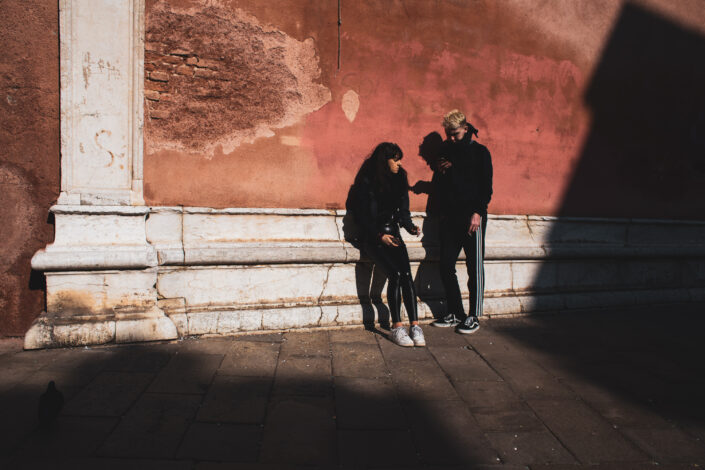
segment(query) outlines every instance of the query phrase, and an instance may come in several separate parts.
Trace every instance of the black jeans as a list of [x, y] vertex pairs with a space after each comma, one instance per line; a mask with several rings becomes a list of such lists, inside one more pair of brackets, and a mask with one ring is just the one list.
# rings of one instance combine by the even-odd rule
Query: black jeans
[[484, 260], [485, 244], [484, 239], [488, 217], [483, 216], [481, 229], [469, 235], [470, 217], [442, 217], [440, 221], [439, 233], [440, 243], [440, 255], [439, 266], [441, 278], [446, 294], [448, 312], [462, 320], [466, 318], [460, 290], [456, 273], [456, 264], [462, 247], [466, 256], [466, 266], [468, 274], [469, 308], [469, 315], [479, 317], [483, 314], [484, 286]]
[[388, 278], [387, 295], [388, 304], [393, 324], [401, 322], [401, 297], [404, 303], [410, 323], [418, 320], [416, 294], [413, 279], [411, 273], [408, 252], [398, 231], [394, 235], [401, 243], [396, 247], [388, 246], [377, 240], [368, 240], [363, 243], [363, 251], [384, 271]]

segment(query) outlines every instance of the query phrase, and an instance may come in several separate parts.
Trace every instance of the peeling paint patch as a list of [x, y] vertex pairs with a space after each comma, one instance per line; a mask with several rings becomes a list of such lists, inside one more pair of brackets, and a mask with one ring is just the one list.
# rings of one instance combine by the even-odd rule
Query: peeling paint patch
[[151, 151], [167, 149], [211, 154], [219, 145], [226, 154], [243, 143], [250, 143], [260, 137], [272, 137], [275, 129], [292, 125], [331, 100], [330, 89], [315, 81], [320, 75], [317, 52], [312, 39], [299, 41], [276, 29], [262, 24], [255, 18], [238, 9], [230, 9], [213, 2], [200, 2], [200, 7], [181, 9], [162, 1], [155, 4], [148, 12], [146, 24], [145, 66], [146, 75], [145, 89], [151, 98], [145, 102], [146, 118], [145, 137]]
[[348, 90], [344, 95], [342, 101], [342, 108], [345, 115], [349, 122], [353, 122], [359, 109], [360, 102], [359, 101], [359, 96], [356, 92], [352, 90]]
[[302, 143], [300, 137], [296, 136], [281, 136], [280, 140], [283, 145], [294, 146], [298, 146]]

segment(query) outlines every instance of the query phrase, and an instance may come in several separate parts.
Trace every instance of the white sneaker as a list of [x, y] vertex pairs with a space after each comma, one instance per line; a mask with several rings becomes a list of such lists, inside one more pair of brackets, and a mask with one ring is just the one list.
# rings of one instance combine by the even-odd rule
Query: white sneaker
[[403, 327], [398, 327], [392, 329], [390, 333], [390, 337], [391, 341], [400, 346], [405, 347], [414, 347], [414, 342], [409, 336], [405, 328]]
[[410, 336], [415, 346], [425, 346], [426, 344], [423, 332], [419, 325], [412, 325], [410, 328]]

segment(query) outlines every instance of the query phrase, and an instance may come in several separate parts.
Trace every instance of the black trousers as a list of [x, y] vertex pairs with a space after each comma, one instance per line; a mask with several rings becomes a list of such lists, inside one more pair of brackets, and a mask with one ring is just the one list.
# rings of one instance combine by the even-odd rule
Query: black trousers
[[441, 217], [439, 230], [440, 252], [439, 266], [441, 278], [446, 294], [448, 312], [461, 319], [466, 318], [460, 290], [456, 273], [456, 265], [461, 249], [465, 252], [468, 277], [469, 305], [469, 315], [479, 317], [483, 312], [484, 288], [484, 260], [485, 244], [484, 239], [488, 217], [483, 216], [481, 229], [469, 235], [470, 217]]
[[388, 277], [387, 296], [388, 304], [393, 324], [401, 322], [401, 298], [403, 300], [410, 322], [417, 321], [418, 317], [415, 287], [411, 273], [408, 252], [398, 232], [393, 235], [402, 242], [396, 247], [388, 246], [377, 240], [368, 240], [363, 243], [363, 250], [384, 272]]

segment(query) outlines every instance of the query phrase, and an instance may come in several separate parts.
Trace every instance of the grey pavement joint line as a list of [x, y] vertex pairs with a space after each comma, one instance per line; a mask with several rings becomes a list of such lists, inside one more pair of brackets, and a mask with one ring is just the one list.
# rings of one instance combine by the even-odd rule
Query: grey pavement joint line
[[[135, 398], [130, 405], [129, 405], [121, 416], [119, 416], [111, 430], [107, 433], [102, 441], [95, 448], [96, 453], [103, 447], [122, 422], [124, 418], [134, 406], [137, 401], [144, 395], [145, 390], [147, 390], [156, 379], [158, 372], [155, 372], [153, 375], [152, 380], [147, 383], [144, 388]], [[94, 381], [99, 374], [97, 374], [90, 383], [83, 387], [83, 391]], [[78, 396], [78, 393], [75, 395]]]
[[[575, 393], [576, 399], [593, 412], [610, 427], [614, 429], [627, 441], [633, 446], [651, 457], [655, 461], [657, 460], [645, 450], [638, 446], [634, 440], [622, 432], [620, 427], [614, 427], [612, 423], [599, 412], [591, 403], [584, 399], [579, 393]], [[578, 462], [585, 465], [589, 465], [589, 462], [582, 461], [576, 454], [541, 417], [531, 405], [530, 403], [522, 399], [522, 400], [532, 411], [537, 418], [553, 436], [573, 457]], [[530, 361], [542, 369], [552, 378], [565, 387], [574, 392], [573, 388], [557, 378], [550, 370], [546, 368], [538, 361], [520, 351], [526, 360]], [[514, 389], [511, 383], [497, 371], [510, 388]], [[478, 351], [480, 355], [482, 354]]]
[[[389, 364], [383, 352], [380, 342], [383, 340], [392, 342], [388, 338], [384, 338], [379, 334], [375, 334], [375, 337], [386, 371], [390, 378], [394, 391], [397, 403], [401, 403], [399, 392], [391, 372]], [[411, 420], [409, 416], [407, 407], [401, 406], [401, 411], [406, 421], [406, 427], [404, 428], [409, 434], [410, 438], [413, 443], [413, 448], [417, 450], [417, 455], [420, 448], [419, 443], [411, 426]]]
[[[574, 458], [576, 462], [580, 462], [580, 461], [575, 454], [544, 421], [526, 401], [520, 396], [512, 385], [500, 371], [493, 367], [489, 360], [476, 348], [470, 343], [470, 338], [465, 338], [469, 345], [488, 366], [500, 377], [515, 394], [519, 400], [527, 406], [546, 429], [569, 454]], [[536, 364], [536, 362], [529, 358], [525, 354], [521, 353], [525, 358]], [[492, 329], [488, 324], [485, 328]], [[549, 375], [553, 376], [549, 371]]]
[[[175, 448], [174, 454], [171, 458], [176, 458], [179, 454], [179, 452], [188, 433], [192, 426], [197, 420], [198, 410], [202, 408], [209, 391], [213, 385], [215, 378], [218, 373], [218, 371], [222, 365], [225, 358], [225, 354], [223, 354], [222, 358], [213, 374], [206, 390], [202, 395], [198, 406], [193, 416], [193, 418], [190, 422], [186, 427]], [[174, 356], [176, 356], [177, 352]]]
[[[449, 373], [447, 373], [441, 365], [437, 358], [433, 352], [433, 348], [430, 348], [429, 351], [439, 369], [443, 372], [447, 379], [452, 384], [454, 391], [455, 389], [455, 383]], [[504, 378], [498, 371], [494, 370], [487, 360], [473, 347], [469, 343], [467, 337], [464, 337], [465, 340], [475, 353], [480, 356], [482, 360], [504, 380]], [[469, 414], [475, 421], [474, 425], [479, 428], [479, 424], [477, 422], [473, 413], [467, 406], [467, 404], [462, 395], [456, 392], [463, 404], [465, 404], [467, 410]], [[501, 454], [498, 449], [492, 447], [499, 459], [501, 459]], [[491, 442], [488, 438], [487, 433], [483, 429], [482, 434], [486, 439], [488, 443]], [[500, 460], [499, 464], [503, 464], [504, 462]], [[454, 330], [452, 334], [456, 334]]]
[[[270, 383], [268, 394], [268, 403], [271, 399], [279, 365], [279, 359], [281, 355], [281, 350], [283, 346], [284, 341], [286, 341], [286, 333], [284, 333], [281, 341], [277, 343], [277, 351], [274, 369]], [[269, 403], [265, 407], [262, 422], [263, 430], [261, 439], [259, 443], [259, 447], [257, 455], [257, 462], [261, 462], [262, 460], [263, 443], [265, 434], [265, 429], [269, 413], [270, 408]]]
[[[580, 394], [569, 385], [565, 383], [554, 375], [550, 370], [542, 366], [542, 364], [534, 359], [527, 356], [527, 358], [540, 367], [558, 382], [573, 392], [577, 396], [576, 400], [580, 402], [585, 406], [596, 414], [603, 421], [607, 423], [610, 427], [614, 429], [630, 444], [650, 457], [656, 463], [658, 459], [647, 450], [638, 445], [636, 441], [626, 433], [622, 432], [622, 426], [616, 426], [599, 411], [590, 401], [583, 398]], [[565, 448], [569, 451], [578, 462], [588, 465], [588, 462], [582, 462], [573, 452], [558, 436], [543, 420], [540, 416], [528, 402], [525, 402], [543, 424]], [[665, 419], [665, 417], [657, 413], [660, 416]], [[674, 427], [680, 429], [679, 425]]]

